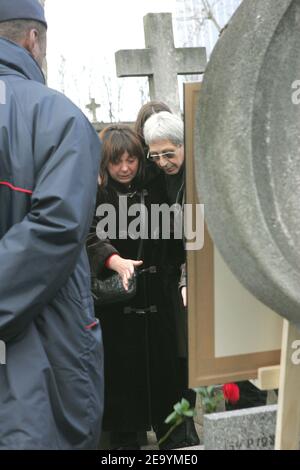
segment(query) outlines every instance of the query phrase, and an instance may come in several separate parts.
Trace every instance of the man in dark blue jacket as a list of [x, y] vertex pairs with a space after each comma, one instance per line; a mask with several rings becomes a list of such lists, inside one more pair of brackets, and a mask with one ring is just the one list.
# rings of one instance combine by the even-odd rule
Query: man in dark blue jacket
[[92, 219], [94, 209], [100, 150], [98, 137], [82, 113], [64, 96], [46, 87], [41, 67], [46, 48], [46, 25], [43, 9], [37, 0], [1, 0], [0, 5], [0, 340], [6, 342], [6, 365], [0, 365], [0, 449], [95, 449], [99, 438], [103, 404], [102, 343], [99, 325], [94, 315], [90, 291], [89, 267], [85, 249], [85, 241]]

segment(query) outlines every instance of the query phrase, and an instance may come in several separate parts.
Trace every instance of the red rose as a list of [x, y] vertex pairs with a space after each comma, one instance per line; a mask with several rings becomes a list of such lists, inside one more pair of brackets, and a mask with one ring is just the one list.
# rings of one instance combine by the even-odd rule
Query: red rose
[[224, 384], [222, 388], [224, 399], [232, 404], [234, 404], [239, 401], [240, 395], [240, 393], [238, 385], [234, 383], [227, 383], [229, 384]]

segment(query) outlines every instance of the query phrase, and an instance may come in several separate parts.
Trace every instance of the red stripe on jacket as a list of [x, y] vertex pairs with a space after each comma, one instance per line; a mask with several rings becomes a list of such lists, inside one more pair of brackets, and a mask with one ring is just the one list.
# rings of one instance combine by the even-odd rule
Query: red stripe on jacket
[[0, 185], [6, 186], [10, 188], [10, 189], [14, 191], [21, 192], [23, 193], [32, 195], [33, 192], [30, 190], [25, 189], [13, 186], [12, 184], [4, 181], [0, 181]]

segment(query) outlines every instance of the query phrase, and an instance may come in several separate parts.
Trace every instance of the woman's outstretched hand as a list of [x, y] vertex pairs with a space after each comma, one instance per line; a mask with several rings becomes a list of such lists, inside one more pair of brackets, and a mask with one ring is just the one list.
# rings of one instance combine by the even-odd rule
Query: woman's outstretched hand
[[140, 266], [143, 262], [144, 261], [137, 261], [129, 259], [125, 259], [119, 256], [120, 255], [114, 255], [116, 256], [112, 256], [108, 263], [107, 267], [112, 270], [116, 271], [120, 276], [122, 278], [122, 282], [125, 290], [128, 290], [128, 283], [131, 277], [133, 276], [135, 268]]

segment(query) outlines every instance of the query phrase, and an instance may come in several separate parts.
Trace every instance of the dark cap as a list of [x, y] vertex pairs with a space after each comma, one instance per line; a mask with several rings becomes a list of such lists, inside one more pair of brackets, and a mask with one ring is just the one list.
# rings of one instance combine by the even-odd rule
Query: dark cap
[[18, 20], [22, 19], [29, 20], [34, 20], [42, 23], [47, 27], [46, 19], [45, 18], [44, 9], [38, 0], [0, 0], [0, 22], [4, 22], [12, 20]]

